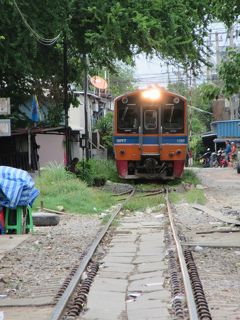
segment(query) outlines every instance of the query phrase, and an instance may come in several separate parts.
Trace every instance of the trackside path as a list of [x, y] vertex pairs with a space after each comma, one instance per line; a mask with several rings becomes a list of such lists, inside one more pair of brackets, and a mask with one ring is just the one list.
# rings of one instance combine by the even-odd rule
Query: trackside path
[[108, 252], [103, 261], [97, 276], [94, 281], [89, 294], [85, 314], [81, 315], [78, 319], [87, 320], [122, 320], [126, 319], [130, 320], [157, 319], [171, 319], [168, 309], [170, 303], [171, 297], [170, 289], [165, 288], [165, 273], [167, 273], [167, 262], [164, 261], [165, 253], [164, 235], [163, 228], [163, 215], [153, 214], [139, 214], [123, 217], [110, 244]]

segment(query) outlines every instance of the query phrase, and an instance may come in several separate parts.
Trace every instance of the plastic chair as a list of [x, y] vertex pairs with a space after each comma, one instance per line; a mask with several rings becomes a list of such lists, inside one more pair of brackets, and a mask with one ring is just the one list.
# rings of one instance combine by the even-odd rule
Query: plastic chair
[[3, 209], [0, 209], [0, 234], [5, 234], [5, 224], [4, 217], [4, 213]]
[[22, 234], [24, 230], [23, 229], [23, 222], [24, 210], [26, 211], [25, 222], [25, 229], [26, 233], [31, 232], [33, 233], [33, 225], [32, 212], [32, 208], [29, 206], [25, 207], [16, 207], [16, 209], [12, 209], [6, 208], [5, 217], [5, 232], [8, 233], [8, 231], [16, 231], [16, 234]]

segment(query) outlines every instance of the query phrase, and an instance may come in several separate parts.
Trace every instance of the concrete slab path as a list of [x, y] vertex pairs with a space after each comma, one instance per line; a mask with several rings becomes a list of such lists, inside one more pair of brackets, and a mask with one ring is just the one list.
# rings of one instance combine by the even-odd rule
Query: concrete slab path
[[90, 290], [85, 314], [81, 315], [78, 319], [85, 320], [132, 320], [171, 319], [168, 309], [171, 298], [170, 290], [165, 287], [165, 275], [167, 271], [167, 266], [164, 260], [165, 256], [165, 250], [163, 226], [163, 220], [158, 218], [158, 214], [146, 214], [138, 216], [138, 214], [122, 218], [110, 245], [109, 251], [103, 260], [99, 271]]

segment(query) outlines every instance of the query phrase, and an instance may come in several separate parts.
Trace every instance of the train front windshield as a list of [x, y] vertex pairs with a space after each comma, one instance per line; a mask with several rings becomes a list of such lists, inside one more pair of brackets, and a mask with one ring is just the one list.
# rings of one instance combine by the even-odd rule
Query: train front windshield
[[[120, 133], [138, 133], [141, 126], [143, 129], [143, 133], [150, 134], [154, 134], [159, 133], [160, 127], [161, 125], [161, 132], [166, 134], [168, 133], [172, 134], [177, 133], [184, 133], [184, 101], [177, 97], [169, 96], [164, 99], [166, 101], [162, 102], [151, 103], [141, 102], [137, 99], [132, 96], [126, 98], [126, 102], [124, 99], [118, 101], [117, 106], [117, 131]], [[140, 116], [140, 112], [142, 112], [142, 117]]]
[[140, 117], [139, 108], [140, 107], [135, 104], [124, 104], [120, 103], [118, 107], [118, 132], [138, 132], [138, 130], [140, 123]]
[[180, 133], [184, 132], [184, 103], [183, 101], [178, 99], [176, 103], [167, 103], [163, 106], [162, 111], [162, 132], [165, 133]]

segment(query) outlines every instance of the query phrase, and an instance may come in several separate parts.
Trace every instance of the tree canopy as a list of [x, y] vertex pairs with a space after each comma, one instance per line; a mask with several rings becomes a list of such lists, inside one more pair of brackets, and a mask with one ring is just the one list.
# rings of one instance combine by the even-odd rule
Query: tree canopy
[[237, 50], [230, 49], [228, 52], [226, 59], [222, 62], [219, 68], [219, 76], [220, 78], [223, 82], [223, 93], [229, 96], [240, 92], [240, 52], [236, 51]]
[[[194, 68], [206, 62], [207, 47], [204, 41], [209, 23], [217, 17], [230, 25], [239, 14], [239, 1], [217, 0], [204, 0], [200, 1], [190, 0], [120, 0], [116, 1], [108, 0], [69, 0], [65, 1], [55, 0], [36, 0], [32, 1], [14, 0], [0, 0], [0, 84], [1, 96], [10, 96], [13, 105], [19, 105], [25, 98], [27, 94], [38, 93], [44, 101], [43, 89], [48, 90], [48, 99], [53, 107], [61, 108], [63, 97], [63, 39], [66, 34], [68, 47], [68, 82], [81, 83], [81, 76], [84, 65], [82, 57], [88, 54], [89, 70], [104, 67], [113, 70], [118, 60], [129, 64], [133, 63], [134, 55], [142, 52], [151, 55], [156, 54], [171, 61], [178, 62], [186, 66]], [[52, 39], [60, 34], [58, 41], [54, 44], [49, 41], [47, 46], [43, 44], [42, 38]]]

